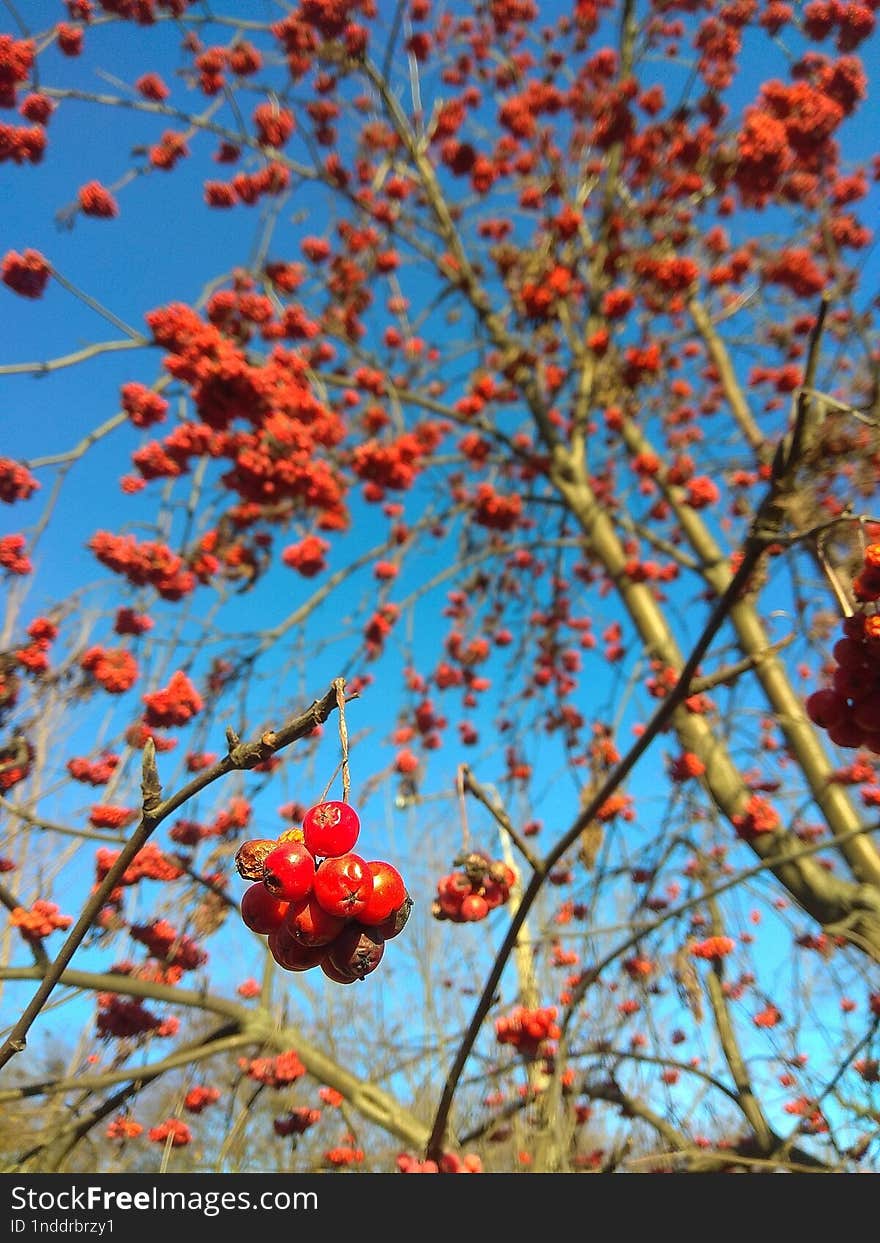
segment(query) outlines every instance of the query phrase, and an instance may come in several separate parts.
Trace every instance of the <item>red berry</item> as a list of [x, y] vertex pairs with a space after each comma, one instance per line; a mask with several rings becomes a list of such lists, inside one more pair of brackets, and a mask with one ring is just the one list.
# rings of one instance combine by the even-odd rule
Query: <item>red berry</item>
[[289, 901], [293, 901], [308, 895], [311, 891], [316, 871], [315, 859], [303, 843], [296, 841], [290, 841], [276, 847], [264, 860], [263, 882], [271, 894]]
[[830, 689], [814, 691], [805, 702], [805, 708], [810, 719], [814, 724], [826, 729], [840, 721], [847, 714], [847, 704], [843, 696]]
[[861, 640], [864, 636], [865, 630], [865, 615], [861, 613], [855, 613], [850, 617], [843, 620], [842, 627], [844, 634], [849, 638], [857, 640]]
[[485, 898], [477, 894], [469, 894], [462, 900], [459, 913], [462, 920], [469, 922], [475, 922], [484, 919], [488, 913], [489, 906]]
[[384, 861], [368, 861], [368, 867], [373, 877], [373, 889], [366, 905], [357, 916], [358, 921], [365, 926], [375, 926], [382, 923], [396, 910], [401, 906], [407, 895], [405, 884], [401, 875], [392, 865]]
[[880, 732], [880, 696], [873, 695], [855, 704], [851, 714], [853, 722], [867, 735], [875, 734]]
[[438, 897], [436, 904], [443, 916], [455, 921], [460, 920], [460, 910], [464, 895], [441, 892]]
[[849, 714], [848, 715], [828, 728], [828, 737], [835, 745], [845, 748], [857, 748], [862, 745], [863, 732]]
[[374, 930], [366, 928], [355, 922], [348, 927], [340, 934], [329, 948], [326, 956], [329, 964], [341, 974], [351, 974], [357, 979], [362, 979], [377, 968], [384, 954], [384, 941], [376, 936]]
[[264, 935], [272, 932], [282, 924], [289, 906], [288, 902], [271, 894], [262, 881], [256, 881], [246, 890], [241, 899], [240, 912], [242, 921], [250, 930]]
[[303, 818], [302, 827], [305, 844], [314, 855], [325, 857], [337, 857], [351, 851], [357, 840], [360, 830], [359, 816], [349, 804], [337, 801], [322, 802], [309, 809]]
[[839, 666], [848, 669], [862, 670], [865, 666], [865, 650], [862, 643], [849, 637], [845, 637], [838, 640], [834, 645], [832, 652], [834, 658]]
[[844, 698], [855, 697], [866, 688], [866, 678], [864, 672], [849, 667], [839, 666], [832, 675], [832, 683], [834, 691]]
[[507, 886], [491, 880], [484, 881], [481, 895], [485, 900], [490, 910], [504, 904], [509, 899], [509, 890]]
[[517, 874], [513, 868], [506, 864], [500, 864], [501, 877], [498, 883], [504, 885], [509, 889], [515, 885], [517, 881]]
[[270, 933], [267, 939], [268, 947], [275, 962], [285, 970], [294, 971], [303, 971], [318, 965], [326, 954], [326, 945], [307, 945], [293, 937], [286, 926], [282, 926]]
[[880, 732], [871, 732], [863, 734], [862, 740], [862, 746], [873, 754], [880, 756]]
[[472, 886], [469, 878], [464, 872], [454, 872], [442, 878], [438, 885], [438, 891], [441, 896], [445, 894], [451, 897], [462, 898], [471, 892]]
[[349, 853], [339, 856], [325, 858], [315, 872], [313, 891], [317, 902], [330, 914], [344, 918], [358, 917], [367, 904], [373, 890], [373, 876], [366, 861], [356, 854]]
[[464, 898], [473, 892], [471, 880], [465, 873], [456, 871], [442, 877], [438, 883], [437, 890], [437, 898], [435, 904], [435, 915], [439, 918], [447, 918], [455, 922], [460, 922], [461, 918], [460, 912], [461, 904]]
[[343, 929], [346, 922], [344, 918], [332, 914], [319, 904], [314, 893], [290, 903], [283, 927], [295, 939], [305, 945], [326, 947]]

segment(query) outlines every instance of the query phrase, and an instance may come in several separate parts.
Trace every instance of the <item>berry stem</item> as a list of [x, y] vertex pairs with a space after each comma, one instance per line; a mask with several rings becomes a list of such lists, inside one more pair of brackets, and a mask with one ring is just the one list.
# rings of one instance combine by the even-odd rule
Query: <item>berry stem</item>
[[334, 685], [336, 690], [336, 700], [338, 711], [338, 721], [339, 735], [342, 753], [341, 767], [342, 771], [342, 802], [347, 803], [349, 799], [350, 789], [349, 750], [348, 734], [345, 716], [344, 678], [335, 679]]
[[456, 774], [456, 784], [462, 832], [462, 844], [465, 851], [470, 850], [470, 838], [465, 795], [465, 781], [466, 765], [459, 765]]
[[323, 803], [327, 801], [328, 796], [335, 780], [342, 766], [341, 760], [334, 769], [330, 779], [324, 789], [319, 800], [319, 803]]

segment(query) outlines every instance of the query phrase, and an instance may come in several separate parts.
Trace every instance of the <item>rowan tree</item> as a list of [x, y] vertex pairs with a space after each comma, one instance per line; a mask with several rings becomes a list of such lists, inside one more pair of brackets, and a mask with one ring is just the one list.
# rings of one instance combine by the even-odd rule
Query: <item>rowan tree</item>
[[[6, 1169], [250, 1169], [410, 1172], [768, 1172], [878, 1168], [880, 857], [876, 840], [880, 743], [880, 395], [874, 238], [880, 159], [870, 121], [878, 49], [874, 0], [474, 0], [300, 0], [283, 6], [162, 0], [42, 0], [10, 15], [0, 41], [1, 159], [9, 248], [3, 258], [5, 430], [0, 472], [7, 607], [0, 646], [0, 901], [7, 910], [1, 965]], [[353, 809], [361, 831], [338, 865], [326, 838]], [[380, 897], [377, 860], [398, 872], [407, 899]], [[326, 803], [337, 818], [310, 831], [308, 817]], [[38, 1030], [54, 1042], [48, 1063], [34, 1046]]]

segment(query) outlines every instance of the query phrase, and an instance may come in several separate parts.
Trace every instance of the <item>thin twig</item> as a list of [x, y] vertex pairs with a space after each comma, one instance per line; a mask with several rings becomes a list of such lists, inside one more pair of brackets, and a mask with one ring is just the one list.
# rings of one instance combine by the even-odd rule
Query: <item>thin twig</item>
[[461, 782], [464, 788], [486, 807], [534, 871], [538, 871], [542, 866], [541, 861], [531, 850], [526, 842], [512, 823], [504, 808], [492, 797], [475, 778], [467, 765], [463, 764], [459, 768]]
[[50, 359], [33, 362], [14, 363], [0, 365], [0, 375], [27, 374], [43, 375], [75, 365], [106, 353], [142, 348], [151, 344], [145, 337], [139, 340], [135, 338], [94, 343], [77, 351]]
[[0, 806], [11, 815], [34, 828], [63, 835], [85, 839], [102, 841], [118, 845], [125, 841], [124, 835], [83, 828], [76, 828], [52, 822], [10, 802], [5, 796], [0, 795]]

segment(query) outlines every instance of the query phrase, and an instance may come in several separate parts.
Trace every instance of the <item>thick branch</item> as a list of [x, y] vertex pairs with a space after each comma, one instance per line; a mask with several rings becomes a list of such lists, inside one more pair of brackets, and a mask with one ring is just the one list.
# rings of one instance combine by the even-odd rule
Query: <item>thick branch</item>
[[[280, 1051], [294, 1049], [308, 1072], [318, 1081], [336, 1089], [366, 1118], [412, 1147], [423, 1148], [428, 1141], [428, 1128], [388, 1093], [369, 1082], [362, 1080], [341, 1066], [321, 1048], [305, 1039], [297, 1027], [285, 1024], [278, 1024], [268, 1012], [210, 994], [188, 990], [122, 975], [98, 974], [75, 970], [65, 970], [56, 982], [68, 987], [140, 997], [217, 1014], [234, 1021], [240, 1034]], [[0, 980], [40, 980], [42, 973], [38, 967], [10, 968], [0, 966]]]
[[[844, 789], [832, 780], [834, 769], [781, 660], [776, 655], [754, 603], [744, 594], [732, 600], [728, 615], [745, 658], [754, 663], [755, 675], [805, 779], [833, 834], [846, 842], [841, 849], [858, 881], [880, 885], [880, 858], [872, 841], [864, 836], [848, 836], [849, 830], [858, 827], [859, 818]], [[573, 486], [562, 481], [573, 510], [590, 536], [595, 551], [617, 582], [620, 593], [642, 637], [651, 652], [672, 668], [680, 666], [681, 657], [655, 600], [642, 584], [630, 582], [623, 572], [624, 554], [609, 519], [598, 507], [586, 482]], [[708, 767], [704, 783], [725, 815], [735, 814], [742, 796], [734, 793], [741, 780], [719, 740], [698, 716], [677, 725], [684, 746], [699, 756]], [[720, 596], [731, 582], [730, 564], [699, 514], [683, 502], [676, 488], [664, 489], [688, 542], [702, 562], [704, 577]], [[752, 526], [768, 546], [778, 533], [779, 504], [795, 464], [790, 458], [784, 485], [781, 476], [772, 484]], [[626, 420], [622, 432], [631, 453], [650, 451], [650, 442], [631, 420]], [[817, 868], [808, 882], [821, 893], [825, 886]], [[835, 917], [826, 911], [819, 918], [826, 923]]]
[[707, 310], [699, 300], [693, 298], [688, 305], [693, 322], [703, 339], [710, 357], [717, 371], [722, 390], [739, 429], [749, 445], [755, 452], [760, 461], [767, 457], [767, 442], [753, 416], [737, 379], [735, 370], [724, 342], [715, 328]]

